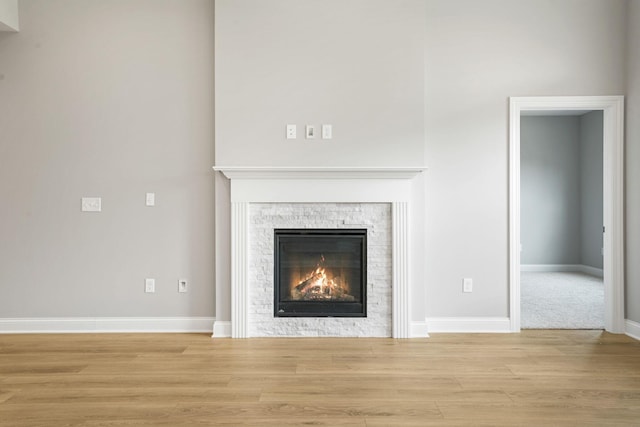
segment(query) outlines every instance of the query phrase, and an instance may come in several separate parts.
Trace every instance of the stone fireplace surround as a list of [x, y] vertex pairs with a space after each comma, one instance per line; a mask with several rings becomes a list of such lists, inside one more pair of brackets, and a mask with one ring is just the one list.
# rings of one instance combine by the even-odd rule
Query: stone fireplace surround
[[[291, 336], [391, 337], [391, 216], [390, 203], [256, 203], [250, 205], [250, 257], [248, 278], [249, 304], [249, 337]], [[274, 232], [275, 228], [314, 229], [343, 229], [358, 228], [367, 230], [367, 317], [274, 317]]]
[[[398, 168], [339, 168], [236, 167], [213, 167], [217, 171], [221, 172], [230, 180], [231, 212], [231, 320], [216, 319], [213, 337], [247, 338], [258, 335], [257, 330], [251, 323], [254, 316], [250, 314], [252, 277], [250, 273], [251, 263], [251, 209], [257, 204], [268, 204], [272, 207], [281, 204], [389, 204], [391, 209], [391, 323], [390, 331], [393, 338], [410, 338], [409, 251], [409, 205], [411, 197], [411, 179], [425, 169], [420, 167]], [[283, 334], [275, 330], [270, 336], [291, 336], [291, 331], [285, 327]], [[299, 328], [294, 330], [294, 336], [309, 336], [308, 331]], [[352, 336], [363, 336], [361, 332], [353, 332]], [[377, 330], [364, 328], [357, 331]], [[379, 336], [376, 331], [370, 336]]]

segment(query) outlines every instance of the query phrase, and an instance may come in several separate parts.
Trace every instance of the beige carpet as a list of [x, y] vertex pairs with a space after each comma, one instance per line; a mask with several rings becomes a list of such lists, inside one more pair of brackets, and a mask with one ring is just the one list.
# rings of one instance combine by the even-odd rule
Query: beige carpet
[[521, 272], [521, 328], [526, 329], [604, 329], [604, 286], [602, 278], [581, 273], [563, 272]]

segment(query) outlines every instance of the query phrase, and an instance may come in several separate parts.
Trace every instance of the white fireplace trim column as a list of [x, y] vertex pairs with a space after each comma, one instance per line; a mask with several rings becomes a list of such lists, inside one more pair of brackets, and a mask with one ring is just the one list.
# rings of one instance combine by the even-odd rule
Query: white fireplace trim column
[[231, 219], [231, 248], [232, 252], [231, 261], [231, 292], [231, 298], [232, 302], [231, 313], [232, 317], [231, 322], [231, 336], [234, 338], [244, 338], [248, 337], [248, 279], [249, 259], [248, 255], [249, 235], [248, 231], [249, 225], [249, 203], [245, 202], [232, 202], [231, 207], [232, 212]]
[[409, 250], [409, 241], [408, 243], [409, 231], [408, 202], [392, 202], [392, 209], [392, 289], [392, 329], [394, 338], [410, 338], [409, 279]]
[[231, 179], [231, 338], [248, 338], [248, 319], [249, 223], [249, 204], [254, 203], [392, 203], [392, 334], [393, 338], [410, 338], [410, 313], [409, 238], [410, 234], [409, 207], [411, 196], [411, 179], [426, 168], [299, 168], [213, 167]]

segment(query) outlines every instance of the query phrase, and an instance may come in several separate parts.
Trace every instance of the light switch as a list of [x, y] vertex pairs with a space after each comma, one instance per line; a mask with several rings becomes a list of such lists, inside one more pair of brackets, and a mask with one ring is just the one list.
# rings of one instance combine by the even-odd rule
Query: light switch
[[315, 139], [316, 135], [316, 133], [315, 126], [311, 125], [306, 125], [306, 139]]
[[155, 193], [146, 193], [146, 206], [155, 206]]

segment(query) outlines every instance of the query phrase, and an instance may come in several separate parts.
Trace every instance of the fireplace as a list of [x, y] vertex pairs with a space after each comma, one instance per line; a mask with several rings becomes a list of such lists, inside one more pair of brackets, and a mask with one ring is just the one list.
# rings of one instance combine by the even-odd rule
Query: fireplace
[[[216, 260], [222, 280], [216, 280], [216, 320], [214, 324], [214, 337], [321, 336], [380, 337], [409, 338], [413, 333], [411, 329], [410, 260], [414, 255], [408, 239], [412, 234], [409, 218], [410, 202], [416, 193], [412, 180], [426, 168], [419, 167], [265, 167], [219, 166], [214, 168], [231, 181], [220, 181], [222, 195], [228, 187], [231, 206], [228, 218], [221, 212], [220, 233], [229, 230], [231, 244], [228, 252], [223, 248]], [[367, 260], [366, 317], [274, 317], [274, 229], [339, 228], [367, 228]]]
[[366, 317], [367, 301], [366, 296], [367, 229], [275, 229], [274, 234], [274, 317]]

